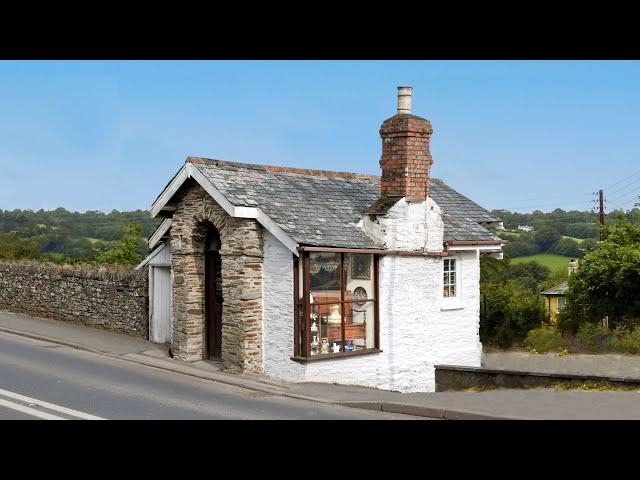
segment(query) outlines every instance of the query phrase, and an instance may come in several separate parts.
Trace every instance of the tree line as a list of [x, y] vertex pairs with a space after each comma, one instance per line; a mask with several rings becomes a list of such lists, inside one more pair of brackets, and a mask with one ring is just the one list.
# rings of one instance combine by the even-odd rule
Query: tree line
[[[576, 258], [580, 258], [595, 248], [599, 233], [599, 225], [598, 218], [593, 211], [565, 211], [561, 209], [556, 209], [547, 213], [537, 210], [531, 213], [525, 213], [511, 212], [507, 210], [492, 210], [492, 214], [502, 219], [506, 231], [496, 231], [495, 233], [510, 242], [503, 249], [510, 258], [533, 255], [540, 253], [549, 253]], [[606, 217], [607, 222], [616, 222], [619, 217], [624, 219], [631, 224], [640, 225], [640, 209], [635, 208], [626, 212], [618, 211], [612, 211]], [[509, 232], [516, 230], [519, 225], [528, 225], [535, 229], [531, 232], [516, 231], [517, 233]]]
[[[106, 213], [98, 211], [74, 212], [61, 208], [53, 210], [0, 210], [0, 258], [13, 260], [24, 259], [72, 263], [77, 262], [105, 261], [107, 263], [115, 258], [120, 258], [120, 263], [133, 263], [148, 252], [146, 240], [158, 226], [159, 220], [151, 218], [148, 211], [140, 210], [120, 212], [116, 210]], [[105, 257], [106, 253], [115, 249], [120, 251], [119, 255]], [[130, 251], [126, 253], [122, 252], [123, 244]]]

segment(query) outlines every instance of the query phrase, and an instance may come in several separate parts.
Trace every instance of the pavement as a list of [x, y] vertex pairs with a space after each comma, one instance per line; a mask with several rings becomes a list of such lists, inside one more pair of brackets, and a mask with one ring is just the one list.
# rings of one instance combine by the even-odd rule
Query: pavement
[[[640, 393], [616, 391], [559, 391], [548, 389], [524, 390], [504, 389], [474, 392], [401, 393], [354, 386], [312, 383], [290, 383], [273, 380], [263, 376], [243, 375], [223, 371], [218, 363], [206, 361], [187, 363], [168, 358], [166, 346], [153, 344], [143, 339], [71, 323], [36, 318], [14, 313], [0, 312], [0, 332], [6, 333], [1, 339], [21, 337], [57, 347], [58, 353], [84, 355], [96, 362], [100, 359], [102, 370], [126, 363], [135, 364], [146, 372], [156, 370], [153, 385], [146, 387], [156, 394], [144, 397], [157, 402], [161, 399], [170, 399], [180, 390], [175, 387], [157, 388], [157, 383], [170, 378], [176, 382], [187, 381], [250, 392], [258, 398], [268, 398], [270, 402], [285, 402], [300, 401], [307, 405], [314, 404], [325, 409], [321, 418], [328, 418], [329, 412], [342, 417], [332, 409], [346, 408], [356, 418], [366, 410], [373, 416], [398, 415], [392, 418], [470, 419], [640, 419]], [[512, 355], [505, 358], [510, 368], [553, 368], [553, 362], [559, 361], [568, 368], [585, 368], [598, 363], [597, 358], [579, 358], [573, 363], [565, 361], [572, 356], [546, 358], [525, 354], [535, 358], [529, 363], [523, 355]], [[11, 363], [14, 354], [19, 356], [18, 350], [0, 345], [0, 366]], [[605, 372], [607, 363], [624, 368], [624, 362], [607, 358], [612, 356], [591, 355], [582, 357], [604, 357], [601, 367]], [[482, 362], [495, 368], [502, 354], [485, 354]], [[202, 403], [204, 398], [182, 400], [193, 407], [192, 414], [207, 403]], [[130, 388], [138, 384], [137, 371], [124, 377]], [[8, 377], [0, 371], [0, 412], [2, 412], [2, 390]], [[116, 374], [105, 381], [115, 389], [122, 388]], [[97, 386], [106, 380], [97, 381], [92, 374], [83, 376], [86, 383]], [[276, 418], [288, 418], [283, 409], [273, 413]], [[107, 411], [107, 418], [118, 418], [116, 411]], [[24, 360], [13, 362], [21, 366], [30, 364]], [[145, 390], [135, 387], [136, 395], [142, 395]], [[177, 418], [184, 418], [175, 411], [170, 410]], [[211, 411], [214, 419], [221, 412]], [[168, 411], [160, 409], [162, 414], [170, 416]], [[242, 419], [241, 410], [234, 410]], [[133, 408], [139, 414], [144, 410]], [[630, 365], [636, 365], [634, 357]], [[230, 408], [235, 404], [228, 400]]]

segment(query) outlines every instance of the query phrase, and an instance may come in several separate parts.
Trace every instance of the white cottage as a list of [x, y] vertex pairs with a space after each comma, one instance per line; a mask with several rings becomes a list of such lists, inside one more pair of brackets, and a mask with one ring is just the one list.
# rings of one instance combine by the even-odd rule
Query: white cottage
[[153, 252], [140, 266], [150, 265], [150, 340], [169, 343], [173, 357], [187, 361], [219, 359], [225, 369], [260, 374], [289, 381], [331, 382], [402, 391], [435, 391], [434, 364], [480, 365], [482, 348], [479, 338], [479, 260], [482, 253], [500, 256], [503, 241], [489, 232], [485, 226], [501, 227], [501, 221], [439, 180], [428, 178], [432, 161], [428, 146], [432, 131], [430, 121], [411, 114], [411, 87], [399, 87], [397, 114], [382, 123], [381, 177], [350, 173], [246, 164], [190, 157], [151, 206], [151, 215], [165, 219], [148, 242]]

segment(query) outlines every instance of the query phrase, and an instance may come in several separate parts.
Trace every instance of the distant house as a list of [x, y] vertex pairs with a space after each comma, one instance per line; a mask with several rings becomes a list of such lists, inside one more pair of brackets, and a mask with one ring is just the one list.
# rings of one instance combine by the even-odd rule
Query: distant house
[[560, 284], [542, 292], [541, 294], [545, 297], [547, 301], [548, 317], [551, 324], [557, 324], [557, 315], [566, 307], [566, 293], [568, 289], [568, 282], [565, 281]]
[[[566, 294], [568, 290], [568, 282], [566, 281], [542, 292], [541, 293], [547, 300], [548, 317], [551, 324], [557, 324], [557, 316], [566, 306]], [[578, 267], [578, 260], [571, 260], [568, 267], [569, 275], [570, 275], [576, 271]]]
[[519, 225], [518, 224], [517, 229], [521, 231], [528, 232], [534, 231], [534, 227], [533, 227], [529, 225]]

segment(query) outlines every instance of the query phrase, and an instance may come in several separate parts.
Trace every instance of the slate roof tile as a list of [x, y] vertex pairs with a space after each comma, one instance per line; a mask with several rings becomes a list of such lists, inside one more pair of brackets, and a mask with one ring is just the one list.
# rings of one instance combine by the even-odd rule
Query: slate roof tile
[[[190, 157], [187, 161], [200, 170], [233, 205], [259, 207], [298, 243], [306, 245], [361, 248], [375, 248], [381, 246], [355, 226], [365, 211], [380, 199], [380, 177], [336, 172], [324, 172], [221, 161], [217, 160]], [[479, 223], [500, 221], [483, 208], [457, 192], [438, 179], [430, 179], [429, 194], [442, 208], [445, 227], [444, 240], [499, 240]], [[389, 209], [395, 202], [386, 201], [384, 205]]]

